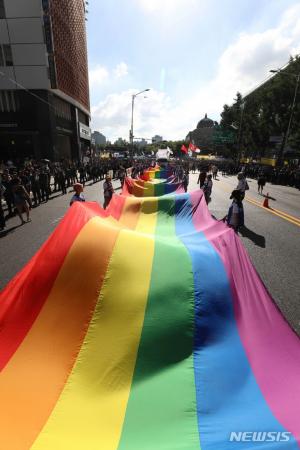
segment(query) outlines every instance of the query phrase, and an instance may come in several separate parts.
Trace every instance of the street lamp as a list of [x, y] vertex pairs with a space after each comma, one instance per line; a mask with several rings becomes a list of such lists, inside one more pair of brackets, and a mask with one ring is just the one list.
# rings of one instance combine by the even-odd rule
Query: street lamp
[[300, 77], [300, 73], [296, 74], [293, 74], [284, 72], [280, 69], [276, 70], [270, 70], [271, 73], [279, 73], [282, 75], [293, 77], [296, 79], [295, 89], [293, 101], [287, 129], [283, 139], [279, 155], [278, 156], [278, 162], [280, 163], [282, 159], [283, 154], [285, 150], [286, 145], [288, 141], [291, 126], [293, 118], [297, 97], [299, 87]]
[[242, 135], [242, 131], [244, 116], [245, 104], [245, 100], [242, 100], [241, 107], [240, 105], [241, 111], [240, 120], [238, 138], [238, 156], [237, 154], [238, 159], [238, 163], [240, 162], [241, 156], [241, 145]]
[[134, 112], [135, 98], [139, 95], [145, 92], [151, 91], [150, 90], [149, 88], [142, 91], [137, 93], [137, 94], [132, 95], [132, 109], [131, 122], [130, 139], [130, 144], [132, 156], [133, 156], [133, 144], [134, 136], [133, 132], [134, 126]]

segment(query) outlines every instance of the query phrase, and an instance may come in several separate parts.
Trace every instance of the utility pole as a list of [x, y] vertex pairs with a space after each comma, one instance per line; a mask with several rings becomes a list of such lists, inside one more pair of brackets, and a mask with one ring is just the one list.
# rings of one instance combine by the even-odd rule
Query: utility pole
[[131, 119], [131, 127], [129, 137], [130, 145], [130, 149], [131, 155], [133, 158], [134, 146], [134, 114], [135, 98], [142, 93], [150, 91], [150, 89], [146, 89], [142, 91], [137, 93], [137, 94], [132, 95], [132, 100]]
[[239, 128], [238, 141], [238, 154], [237, 156], [238, 162], [239, 164], [241, 153], [241, 145], [242, 131], [244, 115], [245, 104], [244, 101], [241, 104], [241, 112]]

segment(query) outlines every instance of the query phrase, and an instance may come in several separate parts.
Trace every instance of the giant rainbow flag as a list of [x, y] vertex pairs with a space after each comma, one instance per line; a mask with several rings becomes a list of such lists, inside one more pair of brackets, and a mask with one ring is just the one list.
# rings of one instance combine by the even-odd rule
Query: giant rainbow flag
[[164, 168], [158, 166], [152, 167], [151, 167], [144, 171], [141, 178], [147, 181], [155, 179], [160, 179], [164, 180], [168, 178], [173, 175], [172, 169], [171, 166], [166, 167]]
[[210, 216], [202, 191], [186, 194], [179, 193], [148, 197], [136, 197], [127, 193], [114, 197], [107, 211], [96, 204], [74, 204], [51, 237], [27, 265], [2, 292], [0, 302], [0, 450], [238, 450], [258, 449], [292, 450], [300, 448], [300, 350], [299, 340], [273, 302], [252, 265], [239, 239], [233, 231]]
[[124, 184], [122, 194], [126, 196], [127, 195], [132, 195], [136, 197], [159, 197], [167, 194], [174, 193], [184, 193], [184, 188], [182, 182], [175, 181], [175, 177], [174, 176], [164, 180], [154, 179], [151, 181], [146, 181], [142, 179], [136, 179], [126, 178]]

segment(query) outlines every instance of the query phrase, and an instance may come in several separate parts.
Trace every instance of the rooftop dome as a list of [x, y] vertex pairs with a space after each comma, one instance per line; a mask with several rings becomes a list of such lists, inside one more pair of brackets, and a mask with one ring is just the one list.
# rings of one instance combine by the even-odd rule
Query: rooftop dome
[[213, 128], [214, 126], [214, 121], [208, 118], [206, 113], [205, 116], [202, 120], [200, 120], [197, 126], [197, 128]]

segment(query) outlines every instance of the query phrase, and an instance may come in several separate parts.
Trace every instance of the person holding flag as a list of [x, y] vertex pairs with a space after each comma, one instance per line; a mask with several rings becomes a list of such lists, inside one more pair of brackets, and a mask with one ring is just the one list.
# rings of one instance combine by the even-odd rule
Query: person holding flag
[[110, 175], [108, 174], [107, 173], [105, 181], [103, 185], [104, 197], [104, 203], [103, 207], [105, 210], [108, 206], [111, 200], [114, 193], [114, 189], [112, 183], [112, 179]]

